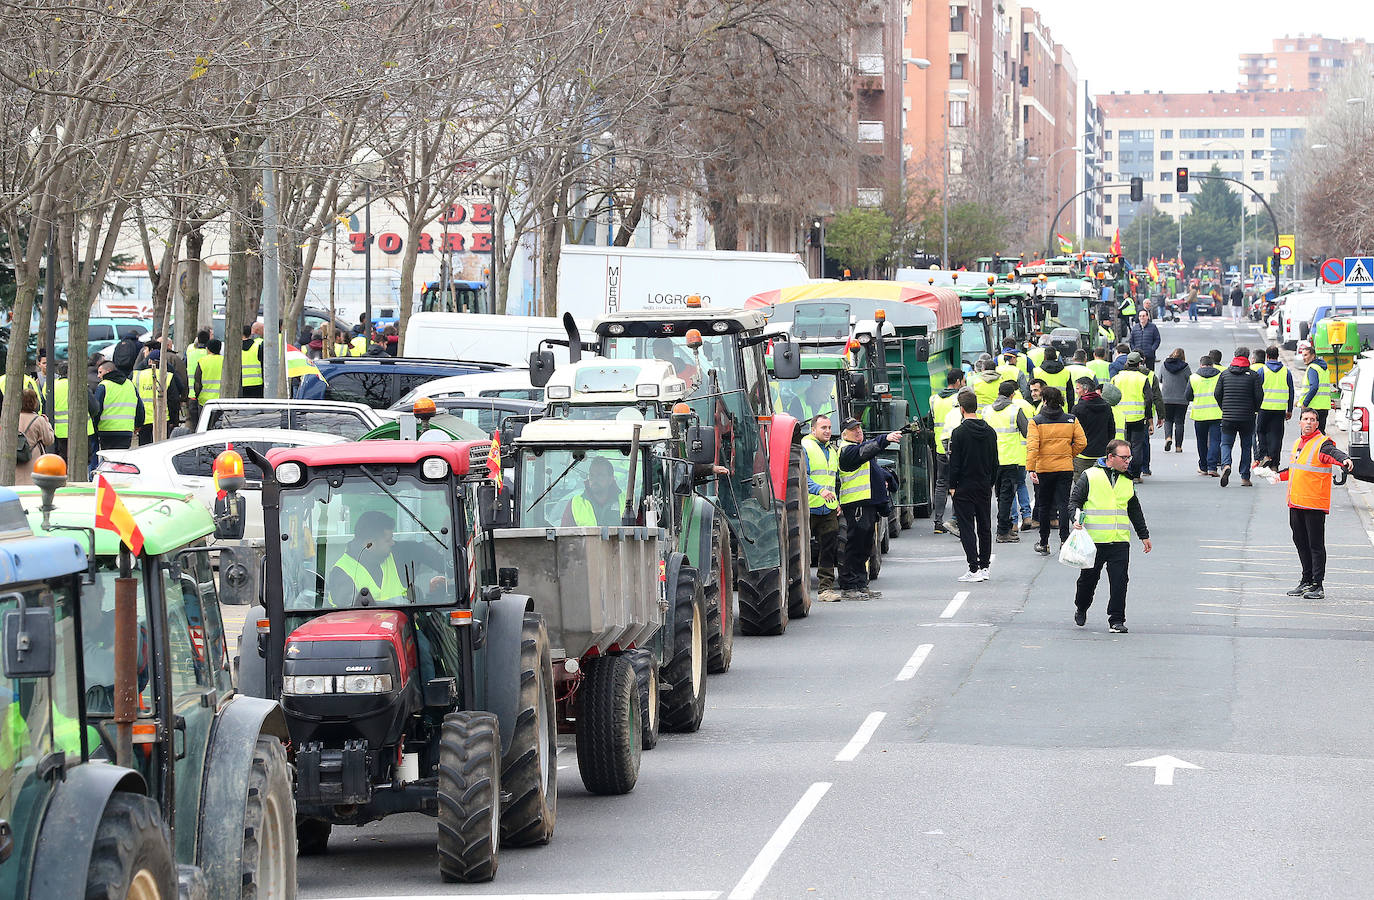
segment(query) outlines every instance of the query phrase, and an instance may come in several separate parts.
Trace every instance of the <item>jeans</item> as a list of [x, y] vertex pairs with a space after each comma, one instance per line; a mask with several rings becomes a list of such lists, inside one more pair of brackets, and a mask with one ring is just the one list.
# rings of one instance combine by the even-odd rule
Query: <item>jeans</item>
[[957, 489], [951, 501], [961, 524], [960, 529], [960, 540], [964, 550], [969, 571], [973, 572], [990, 567], [992, 541], [991, 514], [992, 492], [987, 486]]
[[1318, 586], [1323, 584], [1327, 557], [1324, 539], [1327, 513], [1320, 510], [1290, 508], [1290, 525], [1294, 543], [1300, 559], [1302, 570], [1301, 583]]
[[1029, 489], [1023, 471], [1023, 476], [1017, 487], [1017, 501], [1021, 518], [1028, 519], [1032, 517], [1032, 506]]
[[1124, 429], [1126, 441], [1131, 445], [1132, 459], [1127, 472], [1130, 478], [1139, 478], [1142, 470], [1147, 466], [1146, 451], [1148, 444], [1149, 429], [1147, 420], [1143, 419], [1137, 422], [1127, 422]]
[[868, 562], [871, 554], [877, 517], [877, 508], [861, 503], [852, 503], [841, 507], [845, 521], [846, 533], [845, 551], [839, 567], [839, 589], [844, 590], [866, 590], [868, 585]]
[[1238, 436], [1241, 443], [1239, 470], [1242, 479], [1249, 480], [1251, 468], [1251, 453], [1254, 437], [1255, 421], [1252, 417], [1241, 421], [1223, 419], [1221, 426], [1221, 455], [1220, 464], [1224, 467], [1232, 465], [1233, 446]]
[[1024, 482], [1025, 470], [1024, 465], [1003, 465], [998, 468], [996, 484], [997, 514], [997, 535], [1004, 536], [1011, 532], [1017, 504], [1016, 492], [1018, 486]]
[[1067, 539], [1069, 530], [1069, 518], [1067, 505], [1074, 475], [1073, 471], [1037, 472], [1040, 515], [1039, 523], [1040, 541], [1042, 545], [1048, 544], [1052, 520], [1057, 518], [1059, 523], [1058, 530], [1061, 543]]
[[1188, 406], [1186, 403], [1165, 403], [1165, 420], [1164, 433], [1167, 439], [1171, 437], [1175, 447], [1181, 447], [1184, 436], [1184, 423]]
[[1189, 304], [1188, 311], [1189, 321], [1199, 321], [1198, 314], [1198, 306], [1196, 302], [1192, 302]]
[[810, 533], [817, 541], [817, 555], [816, 560], [818, 584], [818, 590], [823, 591], [833, 589], [835, 585], [835, 571], [839, 532], [839, 516], [837, 512], [829, 512], [810, 516]]
[[1129, 578], [1128, 574], [1130, 542], [1097, 543], [1094, 565], [1081, 571], [1077, 581], [1075, 603], [1078, 610], [1086, 613], [1092, 604], [1103, 567], [1107, 569], [1109, 584], [1109, 596], [1107, 614], [1109, 624], [1124, 623], [1126, 597]]
[[1216, 472], [1219, 465], [1221, 435], [1220, 420], [1209, 420], [1207, 421], [1194, 421], [1195, 440], [1198, 454], [1198, 467], [1200, 471], [1209, 472]]
[[1286, 410], [1260, 410], [1257, 419], [1257, 442], [1259, 458], [1267, 458], [1272, 462], [1278, 462], [1282, 457], [1282, 448], [1286, 424]]

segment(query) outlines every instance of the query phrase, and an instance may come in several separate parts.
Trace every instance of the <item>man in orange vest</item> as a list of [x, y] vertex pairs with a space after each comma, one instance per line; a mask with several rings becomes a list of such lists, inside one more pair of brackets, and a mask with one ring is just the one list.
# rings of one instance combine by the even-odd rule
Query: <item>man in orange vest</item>
[[1288, 502], [1293, 540], [1302, 565], [1301, 582], [1287, 595], [1319, 600], [1324, 598], [1323, 580], [1326, 566], [1325, 529], [1330, 507], [1333, 467], [1339, 465], [1349, 472], [1354, 465], [1349, 456], [1338, 448], [1319, 428], [1319, 417], [1315, 410], [1303, 407], [1300, 417], [1300, 434], [1291, 449], [1289, 467], [1279, 472], [1279, 479], [1289, 482]]

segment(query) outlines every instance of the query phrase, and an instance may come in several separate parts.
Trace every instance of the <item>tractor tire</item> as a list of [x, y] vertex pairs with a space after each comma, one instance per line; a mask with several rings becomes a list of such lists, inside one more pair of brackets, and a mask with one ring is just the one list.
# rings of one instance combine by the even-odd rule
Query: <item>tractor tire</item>
[[584, 676], [579, 691], [579, 705], [576, 736], [576, 751], [580, 775], [587, 790], [598, 795], [617, 795], [629, 793], [637, 782], [642, 750], [640, 696], [632, 664], [622, 656], [605, 656], [589, 660], [583, 669]]
[[99, 821], [87, 872], [85, 900], [124, 900], [131, 897], [141, 900], [177, 900], [178, 882], [169, 829], [159, 813], [156, 802], [149, 797], [116, 791], [109, 799]]
[[880, 529], [881, 533], [880, 546], [881, 553], [885, 555], [890, 552], [891, 540], [898, 530], [894, 524], [893, 517], [889, 516], [880, 523]]
[[789, 456], [785, 509], [787, 533], [787, 555], [783, 558], [786, 565], [788, 615], [791, 620], [808, 617], [812, 603], [810, 577], [809, 497], [803, 447], [798, 443], [792, 446]]
[[437, 852], [439, 872], [443, 881], [470, 883], [490, 881], [498, 869], [501, 818], [500, 735], [498, 719], [492, 712], [460, 711], [446, 715], [442, 726], [437, 773]]
[[915, 504], [909, 516], [913, 523], [915, 518], [930, 518], [932, 514], [932, 505], [936, 490], [935, 481], [935, 471], [936, 459], [928, 446], [920, 445], [915, 451], [923, 457], [926, 464], [926, 474], [925, 478], [927, 487], [926, 501]]
[[259, 898], [295, 898], [297, 884], [296, 861], [298, 844], [291, 772], [285, 750], [277, 736], [260, 735], [257, 740], [250, 770], [245, 810], [242, 862], [243, 900]]
[[651, 750], [658, 744], [661, 694], [657, 661], [650, 651], [643, 649], [636, 649], [626, 652], [626, 657], [634, 668], [640, 697], [641, 715], [641, 745], [643, 750]]
[[299, 856], [316, 856], [326, 854], [328, 847], [328, 843], [332, 830], [332, 824], [325, 820], [309, 818], [299, 818], [296, 823], [297, 846]]
[[900, 526], [904, 529], [909, 529], [914, 526], [915, 516], [911, 507], [905, 506], [901, 506], [898, 513]]
[[557, 723], [550, 648], [543, 617], [535, 613], [526, 613], [523, 620], [521, 644], [519, 709], [509, 749], [502, 762], [501, 784], [507, 798], [501, 809], [501, 842], [503, 846], [530, 846], [548, 843], [554, 833], [556, 819], [557, 779]]
[[738, 594], [740, 632], [744, 635], [782, 635], [786, 630], [789, 619], [788, 603], [786, 598], [787, 533], [782, 516], [778, 517], [777, 526], [779, 537], [780, 564], [777, 568], [751, 572], [746, 566], [742, 565], [736, 582]]
[[704, 716], [706, 699], [706, 644], [707, 614], [696, 568], [684, 565], [679, 568], [677, 582], [673, 595], [673, 629], [668, 646], [669, 656], [661, 672], [669, 688], [660, 694], [660, 717], [662, 729], [671, 732], [689, 733], [697, 731]]
[[735, 623], [734, 608], [734, 577], [728, 527], [721, 516], [717, 515], [713, 527], [712, 554], [713, 575], [704, 586], [708, 615], [707, 672], [716, 674], [728, 671], [732, 661]]
[[885, 520], [879, 520], [875, 525], [875, 532], [867, 567], [869, 582], [878, 579], [882, 566], [882, 544], [884, 540], [885, 526]]

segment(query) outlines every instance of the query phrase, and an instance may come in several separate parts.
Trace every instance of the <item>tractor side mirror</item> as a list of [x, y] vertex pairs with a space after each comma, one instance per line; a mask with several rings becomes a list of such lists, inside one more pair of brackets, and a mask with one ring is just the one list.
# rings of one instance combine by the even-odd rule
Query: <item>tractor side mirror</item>
[[916, 341], [915, 347], [916, 361], [923, 363], [928, 362], [930, 358], [930, 342], [928, 338], [923, 338]]
[[515, 567], [500, 567], [498, 570], [498, 586], [503, 590], [513, 590], [519, 586], [519, 570]]
[[51, 678], [55, 673], [55, 655], [56, 635], [54, 614], [51, 608], [29, 606], [23, 595], [13, 593], [6, 596], [19, 598], [19, 608], [5, 613], [3, 623], [3, 674], [7, 679], [28, 678]]
[[850, 385], [850, 393], [852, 398], [856, 400], [864, 400], [868, 398], [869, 394], [869, 388], [866, 378], [861, 374], [856, 374], [851, 376]]
[[216, 539], [233, 540], [240, 540], [244, 537], [246, 522], [246, 501], [242, 495], [235, 491], [229, 493], [223, 498], [217, 498], [214, 505], [215, 535]]
[[498, 494], [495, 483], [484, 483], [479, 485], [477, 493], [479, 521], [483, 530], [512, 527], [512, 514], [510, 504], [506, 495]]
[[717, 457], [717, 433], [714, 426], [698, 426], [689, 426], [687, 433], [687, 460], [694, 465], [709, 465], [714, 464]]
[[554, 355], [551, 350], [540, 350], [530, 354], [529, 361], [530, 379], [532, 386], [541, 388], [547, 385], [553, 373], [556, 364]]
[[795, 342], [776, 342], [772, 349], [775, 377], [780, 380], [793, 380], [799, 378], [802, 372], [800, 346]]

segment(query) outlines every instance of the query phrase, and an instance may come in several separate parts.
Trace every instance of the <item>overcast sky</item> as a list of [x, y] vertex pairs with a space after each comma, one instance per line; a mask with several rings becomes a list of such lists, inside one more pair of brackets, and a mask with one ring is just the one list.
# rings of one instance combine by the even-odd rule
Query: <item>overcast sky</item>
[[1239, 84], [1239, 53], [1268, 51], [1275, 37], [1318, 34], [1332, 38], [1374, 40], [1374, 12], [1365, 1], [1308, 0], [1300, 4], [1287, 0], [1146, 0], [1142, 3], [1090, 3], [1080, 0], [1027, 0], [1026, 4], [1038, 10], [1054, 38], [1067, 49], [1075, 62], [1080, 80], [1087, 80], [1092, 93], [1132, 91], [1204, 92], [1208, 90], [1236, 90]]

